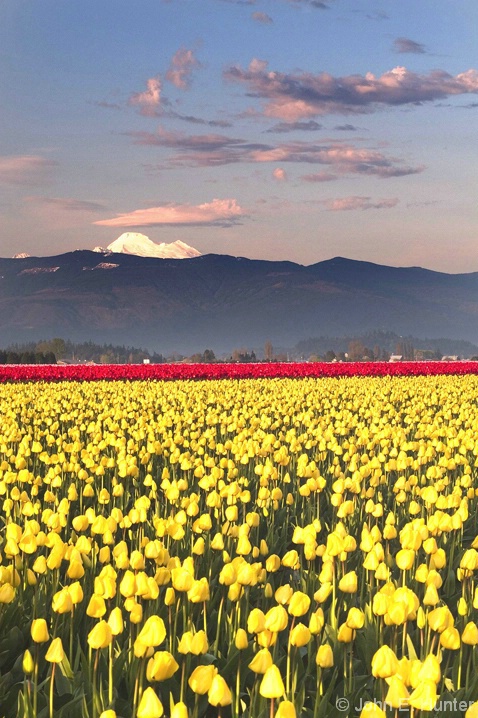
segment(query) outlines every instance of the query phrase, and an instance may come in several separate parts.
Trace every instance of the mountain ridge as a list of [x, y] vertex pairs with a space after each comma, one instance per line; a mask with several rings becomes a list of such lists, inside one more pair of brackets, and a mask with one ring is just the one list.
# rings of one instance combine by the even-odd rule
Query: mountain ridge
[[217, 351], [229, 351], [238, 346], [259, 346], [267, 340], [278, 346], [291, 346], [309, 336], [357, 334], [378, 329], [394, 331], [400, 335], [427, 336], [478, 341], [478, 272], [452, 275], [418, 267], [394, 267], [338, 257], [306, 266], [288, 261], [257, 260], [227, 255], [210, 254], [184, 259], [161, 259], [114, 252], [105, 257], [89, 250], [77, 250], [50, 257], [30, 257], [0, 260], [0, 330], [7, 341], [25, 341], [46, 336], [62, 336], [74, 340], [97, 340], [146, 346], [162, 352], [179, 351], [184, 353], [208, 346]]

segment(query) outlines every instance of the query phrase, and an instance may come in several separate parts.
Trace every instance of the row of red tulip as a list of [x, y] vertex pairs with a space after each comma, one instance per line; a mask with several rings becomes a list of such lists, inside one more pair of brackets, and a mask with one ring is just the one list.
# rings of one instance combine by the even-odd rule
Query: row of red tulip
[[460, 375], [467, 374], [478, 374], [478, 362], [473, 361], [453, 362], [434, 361], [436, 362], [351, 362], [341, 363], [307, 362], [301, 363], [287, 362], [269, 363], [179, 364], [135, 365], [8, 365], [0, 366], [0, 382], [37, 381], [54, 381], [143, 380], [172, 380], [278, 378], [283, 377], [294, 378], [313, 377], [378, 376]]

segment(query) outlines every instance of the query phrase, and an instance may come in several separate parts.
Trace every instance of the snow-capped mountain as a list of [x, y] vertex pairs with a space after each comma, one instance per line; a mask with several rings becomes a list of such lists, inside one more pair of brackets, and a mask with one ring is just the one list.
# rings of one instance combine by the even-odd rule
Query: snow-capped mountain
[[23, 253], [18, 253], [14, 255], [13, 256], [14, 259], [20, 259], [29, 258], [31, 255], [25, 252], [21, 252]]
[[[162, 243], [158, 244], [149, 239], [146, 235], [140, 233], [126, 232], [117, 239], [107, 246], [107, 253], [119, 253], [130, 254], [145, 257], [181, 259], [196, 257], [202, 255], [199, 251], [179, 240], [172, 243]], [[95, 248], [95, 251], [102, 251], [101, 248]]]

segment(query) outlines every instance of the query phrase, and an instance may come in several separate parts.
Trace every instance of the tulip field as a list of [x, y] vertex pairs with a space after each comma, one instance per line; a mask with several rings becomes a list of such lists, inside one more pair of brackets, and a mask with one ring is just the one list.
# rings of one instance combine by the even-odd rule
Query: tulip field
[[158, 375], [160, 367], [138, 367], [137, 376], [123, 368], [101, 374], [101, 367], [83, 367], [77, 376], [70, 367], [0, 368], [0, 717], [15, 718], [305, 718], [478, 718], [478, 364], [424, 364], [410, 371], [394, 365], [331, 365], [321, 373], [311, 365], [268, 365], [216, 374], [184, 367], [183, 373]]

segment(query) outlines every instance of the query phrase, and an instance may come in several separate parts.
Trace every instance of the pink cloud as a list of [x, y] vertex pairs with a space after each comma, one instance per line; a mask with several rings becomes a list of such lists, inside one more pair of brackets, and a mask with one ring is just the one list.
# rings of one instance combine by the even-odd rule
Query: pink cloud
[[252, 19], [256, 21], [257, 22], [264, 24], [269, 24], [273, 23], [273, 21], [271, 17], [266, 13], [257, 11], [257, 12], [252, 13]]
[[284, 181], [288, 178], [287, 177], [285, 170], [282, 168], [275, 168], [273, 172], [273, 176], [276, 180], [280, 181]]
[[15, 156], [0, 156], [0, 183], [9, 184], [23, 184], [30, 185], [39, 183], [44, 177], [46, 172], [55, 166], [57, 166], [57, 162], [35, 155], [17, 155]]
[[180, 204], [171, 204], [143, 209], [139, 209], [129, 213], [119, 215], [115, 218], [93, 222], [96, 225], [114, 227], [136, 227], [162, 225], [219, 225], [226, 226], [236, 223], [245, 214], [235, 199], [213, 199], [212, 202], [199, 205]]
[[173, 57], [169, 68], [166, 74], [166, 79], [176, 87], [183, 90], [187, 89], [189, 87], [193, 70], [201, 64], [198, 61], [195, 57], [193, 51], [182, 48], [177, 51]]
[[356, 196], [351, 196], [349, 197], [325, 200], [322, 202], [328, 211], [340, 211], [357, 210], [378, 209], [391, 208], [397, 205], [399, 201], [398, 198], [385, 198], [380, 200], [372, 201], [370, 197]]
[[168, 148], [176, 150], [161, 167], [201, 167], [218, 166], [236, 163], [290, 162], [327, 165], [333, 168], [340, 175], [355, 174], [375, 175], [384, 178], [403, 176], [423, 171], [424, 166], [409, 166], [404, 164], [397, 158], [389, 157], [380, 151], [360, 148], [356, 146], [337, 141], [315, 143], [298, 141], [279, 144], [254, 143], [220, 134], [188, 135], [176, 132], [168, 132], [161, 128], [155, 133], [131, 133], [137, 143]]
[[267, 63], [261, 60], [253, 59], [246, 71], [238, 66], [231, 67], [225, 73], [226, 79], [246, 85], [250, 94], [265, 101], [264, 115], [290, 122], [325, 114], [338, 113], [345, 114], [371, 112], [379, 107], [423, 103], [461, 94], [478, 93], [478, 70], [472, 69], [454, 76], [442, 70], [434, 70], [427, 74], [418, 74], [399, 66], [378, 77], [371, 73], [341, 77], [335, 77], [325, 72], [316, 75], [309, 73], [288, 74], [268, 70]]
[[159, 75], [148, 79], [146, 84], [147, 88], [144, 92], [133, 94], [129, 99], [128, 104], [140, 107], [140, 114], [147, 116], [155, 116], [158, 112], [160, 106], [161, 96], [161, 79]]

